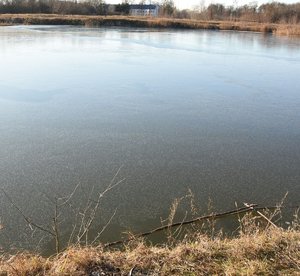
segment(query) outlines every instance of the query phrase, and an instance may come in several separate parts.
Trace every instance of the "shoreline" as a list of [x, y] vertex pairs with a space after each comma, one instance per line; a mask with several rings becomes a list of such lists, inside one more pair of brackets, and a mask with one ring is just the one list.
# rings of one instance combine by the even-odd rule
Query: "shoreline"
[[50, 276], [65, 275], [156, 275], [257, 275], [298, 275], [300, 271], [300, 232], [292, 229], [288, 230], [272, 227], [260, 231], [255, 227], [246, 231], [236, 238], [216, 237], [198, 234], [177, 244], [156, 246], [147, 245], [141, 240], [136, 240], [129, 244], [123, 249], [116, 249], [106, 250], [101, 244], [95, 247], [83, 246], [70, 247], [58, 254], [47, 258], [37, 254], [25, 252], [14, 255], [0, 255], [0, 275], [46, 275]]
[[268, 33], [277, 35], [294, 36], [300, 36], [300, 24], [278, 24], [238, 21], [207, 21], [187, 19], [165, 18], [142, 17], [126, 16], [96, 16], [74, 15], [39, 14], [0, 14], [0, 26], [21, 25], [68, 25], [92, 27], [128, 27], [141, 28], [170, 29], [210, 30], [244, 31], [253, 32]]
[[[174, 275], [230, 275], [300, 275], [300, 227], [299, 208], [295, 212], [293, 218], [285, 229], [282, 225], [285, 221], [279, 221], [283, 202], [278, 205], [271, 207], [260, 207], [256, 204], [247, 204], [243, 207], [222, 213], [214, 213], [196, 218], [187, 222], [192, 225], [190, 229], [183, 229], [184, 223], [168, 224], [158, 229], [164, 229], [167, 240], [160, 244], [155, 245], [145, 239], [145, 235], [136, 235], [128, 232], [128, 239], [124, 240], [122, 244], [113, 243], [104, 245], [100, 240], [96, 242], [80, 241], [64, 246], [54, 254], [50, 256], [43, 256], [39, 251], [31, 252], [22, 250], [12, 253], [2, 251], [0, 255], [0, 276], [15, 275], [56, 276], [91, 275], [113, 275], [117, 276], [128, 275], [159, 275], [163, 276]], [[216, 229], [214, 224], [215, 220], [234, 213], [239, 214], [237, 218], [238, 225], [233, 236], [229, 236], [221, 230]]]

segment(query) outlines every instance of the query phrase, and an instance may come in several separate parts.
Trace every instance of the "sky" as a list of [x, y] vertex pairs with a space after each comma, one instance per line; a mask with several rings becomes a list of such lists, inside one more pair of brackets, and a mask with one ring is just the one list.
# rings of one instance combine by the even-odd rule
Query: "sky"
[[[251, 0], [173, 0], [177, 8], [182, 9], [190, 9], [197, 5], [204, 2], [206, 6], [212, 3], [221, 3], [225, 5], [237, 5], [235, 4], [242, 5], [247, 4], [253, 2], [257, 2], [259, 6], [260, 4], [265, 3], [272, 2], [272, 0], [259, 0], [255, 1]], [[277, 2], [290, 3], [300, 2], [300, 0], [277, 0]], [[120, 0], [106, 0], [107, 3], [111, 3], [113, 4], [123, 2]], [[138, 3], [141, 1], [139, 0], [135, 0], [134, 3]], [[156, 0], [152, 0], [152, 2], [156, 2]], [[147, 2], [150, 0], [146, 1]]]

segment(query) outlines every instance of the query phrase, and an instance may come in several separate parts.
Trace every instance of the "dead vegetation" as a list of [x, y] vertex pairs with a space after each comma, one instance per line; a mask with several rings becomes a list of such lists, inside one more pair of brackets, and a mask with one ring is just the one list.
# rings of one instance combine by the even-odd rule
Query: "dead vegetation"
[[[255, 204], [244, 203], [242, 207], [236, 206], [236, 213], [232, 212], [239, 223], [234, 235], [227, 236], [221, 231], [216, 231], [214, 223], [216, 219], [229, 215], [231, 212], [215, 213], [199, 217], [187, 223], [185, 215], [181, 223], [173, 223], [179, 205], [185, 200], [189, 201], [191, 211], [197, 213], [192, 193], [175, 201], [170, 210], [170, 215], [165, 221], [164, 231], [167, 236], [166, 243], [159, 245], [152, 245], [144, 239], [144, 235], [133, 235], [116, 248], [114, 244], [99, 244], [95, 246], [72, 245], [63, 251], [50, 257], [43, 257], [37, 254], [23, 252], [12, 255], [5, 254], [0, 257], [0, 275], [114, 275], [300, 275], [300, 224], [297, 210], [291, 223], [286, 223], [287, 228], [280, 227], [281, 211], [283, 207], [283, 202], [271, 208], [260, 208]], [[184, 222], [190, 226], [189, 231], [184, 230]], [[182, 239], [177, 238], [181, 230], [184, 235]]]
[[275, 33], [277, 35], [294, 36], [300, 36], [300, 25], [284, 25], [284, 24], [277, 27]]
[[107, 27], [111, 26], [122, 27], [149, 28], [191, 29], [223, 30], [246, 31], [270, 33], [281, 35], [291, 35], [296, 36], [300, 35], [300, 24], [284, 24], [264, 23], [241, 21], [221, 21], [201, 20], [187, 19], [165, 18], [138, 17], [130, 16], [97, 16], [75, 15], [40, 14], [0, 14], [0, 25], [16, 25], [20, 24], [31, 25], [72, 25], [92, 27]]
[[48, 258], [26, 253], [21, 253], [14, 256], [2, 256], [0, 264], [0, 271], [5, 272], [9, 275], [300, 275], [300, 232], [294, 229], [285, 230], [277, 228], [271, 228], [263, 231], [256, 230], [250, 233], [242, 233], [236, 238], [217, 237], [211, 238], [206, 235], [197, 234], [180, 242], [172, 248], [167, 245], [159, 246], [150, 246], [141, 241], [135, 241], [125, 246], [124, 250], [105, 250], [103, 246], [93, 247], [71, 247], [58, 255]]

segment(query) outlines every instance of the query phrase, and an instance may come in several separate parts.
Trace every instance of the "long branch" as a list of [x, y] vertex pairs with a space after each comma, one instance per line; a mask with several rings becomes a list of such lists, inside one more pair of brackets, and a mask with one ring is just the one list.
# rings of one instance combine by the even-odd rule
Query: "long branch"
[[30, 219], [29, 217], [24, 214], [20, 208], [16, 205], [12, 199], [6, 192], [3, 188], [0, 188], [1, 189], [3, 193], [15, 209], [20, 213], [23, 218], [28, 224], [31, 229], [32, 229], [32, 226], [38, 229], [51, 235], [51, 236], [55, 236], [55, 234], [53, 232], [38, 224], [37, 224]]
[[[248, 206], [220, 213], [202, 216], [197, 218], [185, 221], [177, 222], [170, 225], [167, 225], [159, 227], [149, 231], [137, 234], [130, 238], [124, 240], [120, 240], [105, 244], [104, 247], [109, 247], [117, 245], [126, 243], [133, 240], [137, 238], [148, 236], [154, 233], [169, 229], [170, 228], [182, 226], [205, 220], [214, 220], [222, 218], [229, 216], [250, 212], [269, 209], [273, 209], [278, 208], [278, 206], [262, 207], [258, 207], [258, 204], [249, 204]], [[299, 208], [299, 206], [292, 206], [292, 208]]]

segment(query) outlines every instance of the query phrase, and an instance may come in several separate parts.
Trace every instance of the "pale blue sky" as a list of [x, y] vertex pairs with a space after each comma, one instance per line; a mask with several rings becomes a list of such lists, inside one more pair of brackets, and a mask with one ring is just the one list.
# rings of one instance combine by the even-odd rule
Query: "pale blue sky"
[[[198, 5], [202, 2], [206, 3], [205, 4], [205, 5], [209, 5], [211, 3], [221, 3], [227, 5], [232, 5], [237, 3], [238, 5], [242, 5], [247, 4], [251, 2], [256, 2], [259, 4], [270, 2], [272, 2], [272, 0], [260, 0], [256, 1], [248, 0], [202, 0], [204, 1], [198, 0], [174, 0], [176, 7], [182, 9], [195, 7], [193, 6]], [[276, 1], [287, 3], [292, 3], [299, 2], [300, 0], [278, 0]], [[118, 3], [122, 2], [122, 0], [106, 0], [106, 3]], [[139, 0], [132, 0], [136, 3], [138, 3], [141, 1]], [[158, 1], [156, 0], [152, 0], [152, 2]], [[159, 2], [162, 0], [158, 0]]]

